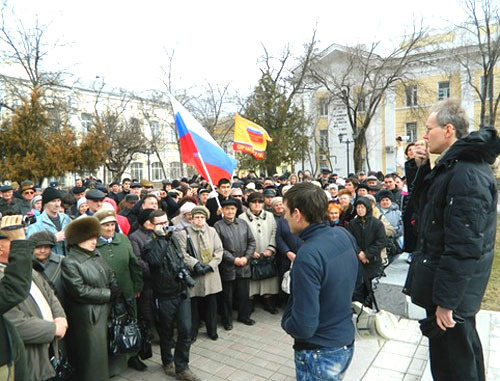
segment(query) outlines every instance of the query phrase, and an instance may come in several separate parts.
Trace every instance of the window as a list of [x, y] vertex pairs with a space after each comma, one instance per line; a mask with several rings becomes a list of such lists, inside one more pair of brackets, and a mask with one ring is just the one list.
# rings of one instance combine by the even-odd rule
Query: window
[[407, 86], [405, 90], [406, 98], [406, 106], [416, 106], [417, 104], [417, 86], [415, 85], [410, 85], [412, 86]]
[[84, 132], [85, 133], [89, 131], [91, 127], [93, 122], [93, 118], [91, 114], [87, 113], [82, 113], [81, 116], [82, 132]]
[[319, 141], [320, 149], [326, 151], [328, 148], [328, 130], [320, 130], [319, 133]]
[[416, 142], [417, 140], [417, 124], [416, 122], [412, 122], [410, 123], [406, 123], [406, 135], [408, 138], [408, 142]]
[[322, 117], [327, 117], [328, 115], [328, 99], [326, 98], [320, 98], [319, 101], [319, 116]]
[[181, 177], [181, 170], [180, 163], [178, 162], [171, 162], [170, 165], [170, 178], [173, 179], [177, 179]]
[[[490, 99], [492, 94], [494, 90], [493, 85], [494, 78], [492, 74], [491, 76], [491, 80], [488, 81], [485, 81], [485, 77], [483, 76], [481, 76], [480, 80], [480, 84], [481, 94], [485, 94], [485, 98], [486, 99]], [[486, 94], [485, 91], [485, 83], [487, 82], [488, 83], [488, 87], [486, 90]]]
[[155, 121], [152, 121], [150, 125], [151, 127], [151, 134], [153, 139], [157, 139], [160, 135], [161, 131], [160, 132], [160, 127], [159, 122]]
[[163, 177], [163, 173], [162, 168], [160, 162], [153, 162], [151, 166], [152, 174], [152, 181], [161, 181]]
[[446, 82], [439, 82], [438, 85], [438, 101], [448, 98], [450, 98], [450, 82], [448, 81], [444, 81]]
[[131, 164], [131, 177], [134, 179], [142, 180], [143, 178], [143, 164], [138, 162], [136, 162]]
[[176, 136], [175, 125], [173, 128], [171, 125], [171, 127], [167, 129], [166, 138], [167, 139], [167, 143], [175, 143], [177, 139]]

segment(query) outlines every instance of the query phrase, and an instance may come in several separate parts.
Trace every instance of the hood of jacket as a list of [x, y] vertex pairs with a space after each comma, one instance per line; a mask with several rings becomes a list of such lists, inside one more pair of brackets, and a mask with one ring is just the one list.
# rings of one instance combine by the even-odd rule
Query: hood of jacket
[[372, 216], [372, 212], [373, 214], [371, 203], [369, 199], [365, 197], [359, 197], [356, 201], [354, 205], [355, 209], [358, 204], [361, 204], [365, 206], [367, 211], [366, 213], [366, 217], [368, 217]]
[[446, 163], [457, 160], [462, 160], [472, 162], [486, 162], [490, 164], [493, 164], [500, 153], [500, 139], [495, 128], [491, 127], [484, 127], [477, 131], [474, 131], [465, 137], [456, 141], [448, 150], [440, 161], [440, 163]]

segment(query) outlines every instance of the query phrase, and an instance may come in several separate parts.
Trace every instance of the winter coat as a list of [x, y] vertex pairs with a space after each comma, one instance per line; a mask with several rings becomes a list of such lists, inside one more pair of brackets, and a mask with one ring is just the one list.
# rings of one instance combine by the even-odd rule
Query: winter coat
[[379, 210], [391, 224], [395, 231], [392, 237], [397, 239], [403, 235], [403, 227], [402, 216], [401, 212], [398, 207], [395, 203], [391, 203], [390, 208], [386, 210], [382, 209], [379, 204], [377, 206]]
[[148, 282], [150, 277], [148, 264], [142, 259], [141, 254], [143, 248], [146, 242], [150, 240], [153, 233], [153, 231], [145, 229], [144, 227], [140, 227], [132, 233], [128, 237], [130, 241], [135, 255], [136, 255], [138, 262], [141, 267], [143, 271], [143, 279], [144, 283]]
[[354, 204], [350, 204], [347, 209], [341, 213], [340, 218], [339, 226], [346, 228], [349, 224], [356, 216], [356, 211], [353, 205]]
[[146, 243], [141, 254], [144, 261], [148, 263], [150, 269], [152, 290], [157, 297], [169, 298], [173, 298], [183, 294], [187, 296], [187, 285], [185, 281], [180, 278], [182, 270], [188, 271], [184, 263], [184, 257], [177, 238], [171, 234], [164, 236], [159, 236], [154, 233], [151, 240]]
[[490, 167], [500, 152], [500, 141], [494, 128], [483, 128], [457, 141], [445, 152], [431, 171], [429, 164], [422, 166], [415, 180], [414, 196], [418, 213], [418, 247], [411, 266], [405, 289], [411, 296], [414, 303], [427, 308], [438, 306], [453, 310], [462, 317], [470, 317], [478, 312], [488, 281], [493, 260], [497, 217], [497, 186], [495, 177]]
[[54, 286], [56, 293], [56, 295], [63, 306], [65, 306], [64, 297], [65, 296], [64, 292], [63, 283], [61, 275], [62, 271], [62, 261], [64, 257], [52, 252], [45, 262], [44, 264], [33, 257], [34, 269], [44, 274], [44, 275], [50, 282]]
[[4, 317], [4, 313], [8, 311], [23, 301], [29, 294], [29, 290], [32, 277], [32, 255], [35, 243], [25, 240], [16, 240], [11, 242], [11, 246], [9, 254], [9, 262], [7, 266], [0, 264], [0, 368], [3, 368], [0, 373], [8, 372], [4, 367], [15, 365], [14, 374], [16, 381], [31, 381], [28, 375], [28, 369], [23, 342], [14, 326]]
[[[261, 254], [266, 250], [270, 250], [274, 257], [276, 253], [276, 224], [275, 219], [272, 213], [264, 210], [256, 217], [248, 208], [245, 213], [241, 214], [240, 218], [248, 223], [256, 242], [256, 247], [255, 251]], [[255, 281], [253, 280], [250, 281], [250, 296], [255, 295], [277, 294], [279, 290], [278, 283], [278, 275], [274, 277]]]
[[141, 292], [143, 287], [142, 270], [133, 251], [131, 243], [126, 236], [120, 233], [115, 233], [110, 244], [98, 238], [97, 248], [104, 259], [115, 273], [119, 287], [126, 298], [133, 298], [135, 293]]
[[276, 239], [277, 255], [277, 259], [278, 271], [281, 276], [290, 269], [291, 262], [286, 255], [287, 252], [290, 251], [296, 254], [303, 242], [303, 241], [298, 235], [291, 233], [289, 225], [283, 215], [277, 222]]
[[[179, 241], [184, 257], [184, 261], [191, 271], [197, 263], [202, 262], [200, 240], [200, 235], [202, 235], [206, 244], [210, 249], [212, 258], [207, 264], [214, 270], [204, 275], [193, 275], [196, 281], [196, 285], [188, 291], [191, 297], [202, 297], [222, 291], [222, 285], [219, 270], [219, 265], [222, 261], [223, 251], [222, 243], [215, 229], [205, 224], [203, 228], [198, 229], [191, 225], [178, 235]], [[192, 257], [187, 251], [187, 236], [188, 232], [194, 246], [196, 258]]]
[[[214, 227], [219, 235], [223, 245], [223, 256], [222, 261], [219, 267], [222, 281], [231, 281], [237, 278], [251, 278], [250, 259], [255, 251], [256, 245], [255, 239], [247, 222], [239, 218], [235, 218], [234, 222], [230, 222], [225, 219], [221, 219], [215, 223]], [[247, 257], [248, 263], [244, 266], [235, 266], [234, 261], [236, 257], [243, 257]]]
[[[42, 231], [47, 231], [56, 234], [58, 231], [53, 223], [45, 211], [43, 211], [37, 219], [36, 223], [28, 226], [26, 234], [28, 237], [35, 233]], [[51, 249], [54, 253], [65, 256], [67, 253], [67, 249], [64, 241], [60, 241]], [[70, 217], [63, 213], [58, 213], [60, 223], [61, 227], [61, 231], [63, 231], [66, 225], [70, 223], [71, 221]]]
[[22, 207], [21, 204], [21, 200], [15, 197], [14, 196], [9, 204], [5, 199], [1, 198], [0, 199], [0, 213], [5, 214], [7, 213], [5, 212], [11, 212], [14, 214], [22, 214], [21, 211]]
[[[33, 297], [27, 297], [24, 301], [4, 314], [4, 317], [8, 319], [17, 329], [24, 343], [29, 367], [29, 374], [30, 380], [37, 381], [46, 380], [55, 376], [55, 372], [53, 367], [49, 360], [49, 345], [56, 339], [55, 335], [56, 327], [55, 322], [44, 320], [38, 306]], [[63, 309], [60, 303], [50, 285], [45, 281], [41, 275], [34, 271], [32, 273], [32, 281], [39, 289], [50, 307], [53, 318], [66, 317]]]
[[382, 249], [385, 248], [385, 229], [383, 223], [379, 220], [372, 216], [372, 210], [371, 205], [368, 199], [360, 197], [356, 203], [363, 203], [367, 210], [366, 216], [362, 217], [358, 216], [349, 223], [348, 228], [355, 238], [358, 245], [358, 253], [362, 250], [369, 261], [369, 263], [363, 265], [363, 272], [366, 279], [372, 279], [379, 275], [382, 269], [381, 254]]
[[81, 381], [93, 381], [108, 380], [109, 376], [108, 365], [108, 350], [107, 325], [110, 308], [110, 287], [117, 284], [116, 278], [113, 271], [98, 251], [90, 252], [76, 246], [70, 249], [68, 256], [64, 258], [62, 265], [62, 273], [64, 288], [67, 294], [67, 306], [66, 310], [68, 317], [68, 345], [70, 361], [76, 370], [76, 380]]

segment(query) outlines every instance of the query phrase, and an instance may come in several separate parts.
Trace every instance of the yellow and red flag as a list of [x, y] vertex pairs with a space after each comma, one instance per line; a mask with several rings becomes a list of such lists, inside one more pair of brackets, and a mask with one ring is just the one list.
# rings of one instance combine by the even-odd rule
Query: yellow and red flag
[[235, 114], [234, 140], [233, 147], [234, 151], [238, 151], [252, 154], [253, 157], [257, 159], [264, 159], [267, 142], [272, 140], [266, 130], [253, 122], [242, 117], [238, 114]]

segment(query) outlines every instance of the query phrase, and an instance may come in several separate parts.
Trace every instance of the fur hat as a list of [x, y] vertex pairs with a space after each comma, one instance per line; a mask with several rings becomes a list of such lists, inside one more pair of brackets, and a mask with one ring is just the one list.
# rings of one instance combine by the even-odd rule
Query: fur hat
[[154, 209], [144, 209], [140, 211], [137, 218], [137, 222], [142, 226], [149, 218]]
[[67, 244], [69, 247], [77, 245], [82, 242], [83, 242], [92, 238], [96, 238], [100, 236], [101, 228], [100, 222], [97, 218], [89, 216], [84, 216], [76, 219], [69, 223], [65, 228], [65, 235]]
[[390, 190], [382, 189], [376, 194], [376, 198], [379, 203], [383, 198], [387, 198], [393, 201], [393, 194]]

